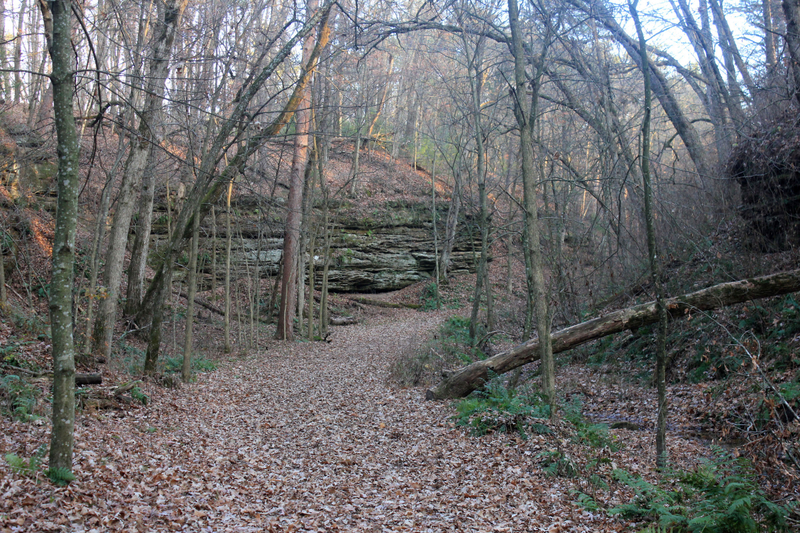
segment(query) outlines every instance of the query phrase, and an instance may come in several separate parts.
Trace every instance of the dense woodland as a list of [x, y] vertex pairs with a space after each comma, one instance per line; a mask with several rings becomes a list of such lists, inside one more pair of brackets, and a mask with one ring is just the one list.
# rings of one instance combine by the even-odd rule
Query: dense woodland
[[[0, 1], [0, 397], [6, 428], [0, 530], [248, 530], [321, 530], [344, 529], [618, 531], [660, 522], [665, 531], [753, 531], [796, 528], [800, 466], [800, 321], [798, 253], [800, 242], [800, 1], [668, 0], [664, 2], [548, 0], [413, 2], [113, 0]], [[206, 395], [225, 387], [263, 394], [253, 382], [279, 368], [290, 375], [259, 402], [305, 394], [316, 406], [316, 379], [336, 381], [370, 406], [329, 391], [342, 409], [362, 413], [399, 445], [412, 429], [383, 412], [373, 381], [399, 412], [414, 413], [416, 438], [443, 448], [416, 468], [462, 456], [458, 438], [477, 443], [507, 476], [476, 489], [435, 476], [408, 482], [404, 489], [432, 495], [423, 521], [406, 523], [364, 495], [340, 505], [340, 480], [329, 486], [330, 510], [307, 512], [255, 499], [223, 512], [188, 497], [156, 517], [165, 496], [148, 504], [151, 513], [110, 520], [113, 480], [91, 496], [91, 478], [114, 479], [95, 469], [112, 412], [121, 412], [158, 436], [128, 434], [119, 441], [155, 443], [192, 410], [239, 408], [264, 428], [288, 427], [283, 440], [300, 439], [291, 409], [277, 400], [273, 422], [238, 390], [227, 398]], [[121, 502], [164, 482], [190, 495], [192, 480], [161, 465], [143, 489], [122, 488]], [[549, 509], [508, 500], [526, 485], [555, 487]], [[222, 463], [200, 467], [224, 480], [242, 464], [258, 462], [245, 445]], [[338, 474], [367, 464], [367, 457], [324, 443]], [[450, 516], [443, 509], [472, 499], [497, 512]], [[245, 437], [232, 421], [214, 435], [222, 446]], [[326, 498], [276, 490], [274, 495], [301, 506]], [[319, 403], [317, 430], [339, 415]], [[57, 500], [51, 511], [27, 514], [26, 505]], [[391, 504], [401, 489], [372, 491]], [[286, 365], [293, 355], [312, 366], [301, 371]], [[538, 482], [518, 476], [534, 463]], [[467, 397], [454, 405], [421, 400]], [[277, 482], [266, 463], [257, 474]], [[94, 422], [106, 429], [90, 437], [87, 428]]]

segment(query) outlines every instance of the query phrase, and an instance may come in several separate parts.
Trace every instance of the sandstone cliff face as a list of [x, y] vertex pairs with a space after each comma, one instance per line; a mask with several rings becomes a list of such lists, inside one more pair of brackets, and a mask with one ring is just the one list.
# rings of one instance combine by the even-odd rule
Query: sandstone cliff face
[[[435, 254], [432, 217], [429, 203], [409, 201], [393, 201], [377, 205], [368, 212], [344, 202], [335, 202], [330, 210], [331, 230], [331, 257], [329, 271], [329, 289], [334, 292], [380, 292], [400, 289], [433, 276], [435, 269]], [[240, 198], [232, 208], [241, 215], [246, 214], [243, 225], [233, 230], [232, 249], [233, 279], [245, 276], [246, 267], [252, 271], [256, 265], [261, 277], [277, 275], [282, 252], [283, 242], [282, 233], [283, 209], [281, 205], [274, 205], [270, 208], [258, 208], [246, 198]], [[452, 255], [450, 274], [475, 271], [473, 251], [479, 249], [478, 235], [471, 236], [467, 228], [469, 221], [462, 220]], [[221, 281], [224, 261], [225, 214], [217, 214], [217, 276]], [[317, 273], [316, 283], [319, 288], [324, 261], [323, 229], [318, 226], [313, 256]], [[211, 220], [207, 216], [201, 242], [201, 254], [208, 258], [211, 250]], [[442, 206], [438, 213], [439, 249], [446, 215], [446, 206]], [[165, 233], [166, 224], [155, 224], [154, 233]], [[205, 261], [203, 269], [207, 277], [211, 275], [210, 261]], [[322, 220], [320, 209], [315, 209], [314, 217], [317, 222]], [[155, 235], [155, 239], [163, 242], [164, 236]], [[313, 255], [307, 254], [307, 261]]]

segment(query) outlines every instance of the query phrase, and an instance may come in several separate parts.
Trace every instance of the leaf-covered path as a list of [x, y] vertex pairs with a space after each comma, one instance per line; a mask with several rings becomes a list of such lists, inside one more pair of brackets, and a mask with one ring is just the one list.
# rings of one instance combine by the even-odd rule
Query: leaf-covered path
[[[451, 425], [447, 404], [426, 402], [421, 389], [395, 389], [386, 381], [390, 362], [442, 322], [441, 314], [397, 311], [372, 318], [369, 323], [335, 329], [331, 343], [271, 343], [264, 352], [227, 363], [195, 384], [173, 391], [155, 390], [152, 404], [125, 412], [84, 412], [79, 418], [76, 442], [76, 481], [64, 489], [11, 474], [4, 465], [0, 482], [2, 531], [580, 531], [614, 530], [614, 522], [604, 515], [582, 511], [558, 479], [545, 477], [535, 462], [535, 442], [519, 446], [508, 436], [473, 438]], [[27, 427], [36, 441], [46, 442], [47, 427]], [[31, 455], [31, 449], [10, 451]], [[7, 433], [5, 452], [12, 441]]]

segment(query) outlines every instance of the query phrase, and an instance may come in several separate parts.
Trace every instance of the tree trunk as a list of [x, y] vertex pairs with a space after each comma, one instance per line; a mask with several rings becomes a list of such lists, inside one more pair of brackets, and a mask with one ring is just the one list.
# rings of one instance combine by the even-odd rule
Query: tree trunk
[[224, 297], [225, 301], [224, 332], [224, 353], [232, 353], [230, 338], [231, 306], [230, 278], [231, 272], [231, 258], [232, 238], [231, 217], [232, 213], [231, 208], [231, 199], [233, 187], [233, 180], [229, 180], [226, 200], [226, 257], [224, 279]]
[[537, 333], [543, 341], [539, 347], [542, 364], [542, 390], [551, 408], [551, 416], [555, 415], [556, 402], [555, 391], [555, 370], [552, 343], [550, 335], [550, 315], [547, 291], [544, 278], [544, 266], [541, 248], [540, 228], [538, 217], [538, 195], [536, 189], [533, 155], [533, 123], [537, 115], [539, 83], [542, 75], [546, 46], [542, 50], [535, 73], [530, 104], [528, 100], [529, 83], [526, 74], [526, 59], [520, 27], [518, 5], [516, 0], [508, 0], [509, 18], [512, 35], [512, 52], [515, 64], [514, 91], [514, 113], [519, 126], [522, 169], [524, 205], [525, 211], [527, 252], [530, 258], [529, 292], [533, 293]]
[[791, 61], [791, 67], [794, 84], [793, 89], [793, 94], [800, 104], [800, 0], [782, 0], [782, 5], [786, 20], [786, 33], [785, 37]]
[[[287, 123], [296, 110], [317, 60], [329, 37], [327, 18], [332, 4], [327, 1], [324, 7], [313, 14], [307, 23], [284, 43], [274, 57], [258, 73], [253, 75], [239, 93], [234, 111], [225, 119], [213, 141], [205, 149], [197, 179], [189, 194], [183, 209], [179, 212], [172, 237], [166, 247], [165, 254], [145, 295], [144, 302], [136, 318], [139, 324], [151, 324], [151, 341], [148, 345], [145, 367], [151, 371], [155, 370], [159, 347], [155, 342], [153, 331], [160, 327], [163, 316], [162, 310], [172, 272], [173, 261], [184, 248], [190, 230], [191, 214], [199, 208], [201, 221], [210, 207], [221, 195], [224, 186], [240, 172], [250, 157], [265, 140], [276, 135]], [[292, 94], [279, 114], [269, 125], [248, 138], [244, 149], [239, 151], [219, 172], [215, 170], [229, 142], [229, 134], [247, 120], [247, 106], [255, 97], [263, 85], [278, 69], [289, 55], [295, 44], [309, 34], [321, 21], [322, 27], [318, 43], [311, 58], [304, 68]]]
[[20, 6], [18, 17], [17, 33], [16, 38], [14, 54], [14, 73], [15, 77], [14, 86], [14, 103], [19, 104], [21, 100], [22, 78], [21, 61], [24, 20], [24, 16], [26, 9], [26, 0], [22, 0]]
[[151, 145], [155, 138], [154, 123], [159, 109], [162, 104], [169, 64], [169, 58], [182, 14], [189, 0], [165, 0], [157, 29], [153, 52], [150, 61], [144, 109], [141, 114], [137, 135], [130, 148], [130, 153], [125, 165], [113, 223], [110, 235], [103, 281], [107, 294], [100, 302], [94, 334], [94, 352], [107, 358], [110, 356], [119, 290], [122, 277], [124, 258], [130, 223], [134, 207], [134, 191], [146, 166], [151, 150]]
[[144, 291], [144, 283], [152, 225], [155, 185], [152, 148], [148, 158], [149, 166], [145, 170], [143, 177], [139, 202], [138, 215], [139, 215], [128, 272], [127, 296], [124, 313], [129, 316], [134, 315], [140, 306]]
[[[305, 171], [308, 160], [309, 132], [311, 121], [311, 90], [303, 90], [296, 114], [296, 132], [290, 180], [290, 188], [287, 206], [287, 216], [284, 237], [284, 268], [281, 289], [281, 300], [276, 335], [277, 340], [294, 340], [293, 324], [296, 312], [297, 284], [298, 273], [295, 267], [298, 257], [301, 224], [303, 215], [303, 194]], [[308, 34], [303, 42], [303, 65], [309, 64], [315, 45], [315, 38], [313, 34]], [[315, 11], [318, 5], [317, 0], [308, 0], [309, 13]], [[313, 70], [315, 65], [311, 65], [309, 75]]]
[[52, 272], [49, 304], [52, 338], [53, 368], [54, 376], [52, 402], [52, 429], [49, 456], [50, 470], [61, 469], [71, 473], [74, 437], [75, 408], [75, 354], [73, 334], [73, 275], [77, 226], [79, 184], [79, 145], [73, 111], [73, 95], [75, 87], [75, 73], [72, 68], [73, 60], [71, 40], [72, 34], [72, 15], [71, 2], [66, 0], [40, 2], [52, 65], [51, 81], [53, 86], [58, 162], [58, 198], [52, 257]]
[[188, 269], [187, 290], [187, 306], [185, 318], [185, 329], [184, 346], [182, 366], [182, 379], [184, 383], [188, 383], [191, 378], [191, 365], [193, 345], [193, 327], [195, 315], [194, 310], [194, 306], [197, 289], [197, 264], [199, 233], [199, 213], [196, 213], [193, 220], [193, 231]]
[[[800, 269], [792, 271], [720, 284], [696, 292], [664, 300], [664, 305], [671, 320], [699, 311], [706, 311], [751, 300], [781, 295], [800, 291]], [[462, 397], [479, 388], [489, 379], [489, 374], [499, 375], [539, 359], [539, 340], [535, 337], [512, 349], [485, 360], [474, 363], [459, 370], [439, 383], [436, 388], [429, 390], [426, 395], [427, 399], [438, 399]], [[658, 321], [658, 309], [655, 301], [624, 309], [560, 330], [552, 335], [553, 353], [560, 353], [597, 339], [626, 330], [633, 330]]]
[[441, 275], [441, 279], [437, 279], [437, 283], [445, 283], [447, 282], [450, 259], [455, 242], [459, 214], [461, 203], [460, 176], [456, 167], [453, 177], [454, 183], [451, 200], [448, 210], [445, 232], [440, 259], [439, 271]]
[[650, 133], [652, 96], [649, 73], [649, 64], [646, 41], [636, 7], [638, 0], [634, 0], [629, 7], [639, 40], [644, 88], [644, 114], [641, 133], [641, 169], [644, 192], [644, 205], [649, 266], [651, 279], [656, 295], [656, 310], [658, 322], [656, 341], [656, 369], [655, 373], [658, 399], [656, 437], [656, 464], [658, 468], [665, 468], [667, 461], [666, 434], [667, 405], [666, 390], [666, 339], [668, 318], [664, 300], [664, 289], [662, 283], [662, 274], [655, 231], [655, 216], [653, 212], [653, 192], [650, 168]]

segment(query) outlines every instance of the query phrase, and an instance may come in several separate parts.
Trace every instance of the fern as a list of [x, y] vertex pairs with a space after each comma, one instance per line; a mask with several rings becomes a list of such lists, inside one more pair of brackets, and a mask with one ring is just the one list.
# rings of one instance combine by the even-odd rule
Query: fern
[[61, 467], [49, 468], [45, 473], [48, 477], [55, 485], [60, 486], [65, 486], [76, 479], [75, 475], [67, 468]]
[[628, 517], [655, 520], [663, 530], [678, 532], [727, 533], [759, 533], [763, 531], [789, 531], [786, 519], [791, 510], [791, 506], [782, 506], [769, 501], [756, 482], [750, 466], [744, 459], [735, 459], [718, 448], [713, 460], [706, 462], [693, 471], [669, 475], [678, 482], [678, 490], [667, 490], [663, 487], [670, 481], [665, 479], [663, 486], [654, 485], [620, 470], [614, 470], [613, 477], [632, 488], [636, 494], [631, 502], [611, 509], [608, 514], [618, 514]]
[[453, 417], [458, 425], [471, 427], [474, 434], [479, 436], [494, 432], [518, 432], [524, 439], [526, 436], [526, 427], [533, 425], [533, 431], [539, 434], [549, 432], [549, 428], [540, 423], [532, 423], [531, 419], [548, 417], [549, 413], [549, 407], [542, 404], [538, 398], [534, 396], [521, 395], [496, 380], [489, 383], [484, 391], [480, 392], [473, 396], [460, 401], [456, 407], [458, 414]]
[[37, 449], [33, 456], [28, 460], [20, 457], [13, 453], [9, 453], [4, 456], [12, 471], [16, 474], [28, 477], [34, 477], [38, 471], [41, 465], [47, 450], [47, 446], [42, 443]]

